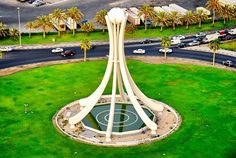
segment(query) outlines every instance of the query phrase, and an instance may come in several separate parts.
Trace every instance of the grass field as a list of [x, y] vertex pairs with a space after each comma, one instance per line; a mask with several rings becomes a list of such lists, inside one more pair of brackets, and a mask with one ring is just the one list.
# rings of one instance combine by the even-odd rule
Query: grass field
[[[219, 21], [215, 23], [215, 27], [212, 27], [212, 24], [210, 23], [203, 24], [201, 29], [197, 27], [199, 26], [197, 25], [191, 25], [189, 30], [185, 30], [185, 26], [180, 26], [175, 29], [177, 30], [172, 30], [172, 28], [164, 28], [163, 33], [162, 31], [161, 33], [159, 28], [150, 29], [145, 32], [144, 29], [140, 29], [136, 30], [133, 34], [129, 33], [126, 33], [125, 36], [126, 39], [135, 38], [155, 38], [165, 36], [172, 36], [180, 34], [184, 34], [193, 33], [204, 31], [215, 30], [221, 29], [236, 25], [236, 20], [231, 20], [233, 21], [228, 21], [226, 25], [224, 25], [222, 21]], [[108, 36], [107, 31], [104, 35], [102, 32], [96, 31], [97, 32], [92, 32], [88, 37], [86, 33], [84, 33], [78, 32], [74, 38], [72, 34], [66, 34], [64, 33], [61, 38], [57, 38], [57, 33], [47, 35], [46, 39], [43, 38], [41, 34], [38, 34], [32, 35], [32, 38], [29, 38], [27, 34], [23, 36], [22, 37], [22, 44], [45, 44], [52, 43], [73, 42], [78, 42], [82, 40], [82, 39], [97, 40], [108, 40]], [[0, 45], [12, 45], [20, 43], [18, 41], [14, 41], [9, 38], [5, 38], [7, 39], [0, 40]], [[52, 39], [56, 39], [56, 42], [52, 42]]]
[[[52, 158], [91, 158], [95, 157], [100, 158], [112, 158], [116, 157], [123, 158], [159, 158], [163, 157], [168, 158], [224, 158], [235, 157], [236, 135], [236, 104], [236, 73], [228, 71], [207, 67], [188, 65], [177, 65], [171, 64], [159, 65], [147, 64], [136, 61], [128, 61], [128, 65], [134, 79], [143, 92], [148, 96], [169, 104], [177, 110], [183, 118], [183, 122], [179, 130], [166, 139], [148, 144], [131, 147], [118, 148], [108, 147], [99, 147], [74, 141], [59, 133], [54, 127], [51, 120], [54, 114], [63, 106], [75, 100], [89, 95], [96, 89], [102, 79], [106, 64], [105, 60], [95, 62], [77, 63], [44, 67], [21, 72], [5, 77], [0, 77], [0, 158]], [[28, 104], [27, 110], [27, 114], [24, 113], [24, 104]], [[110, 92], [107, 88], [106, 93]]]
[[227, 42], [220, 45], [220, 48], [228, 50], [236, 51], [236, 41], [229, 41], [231, 42]]

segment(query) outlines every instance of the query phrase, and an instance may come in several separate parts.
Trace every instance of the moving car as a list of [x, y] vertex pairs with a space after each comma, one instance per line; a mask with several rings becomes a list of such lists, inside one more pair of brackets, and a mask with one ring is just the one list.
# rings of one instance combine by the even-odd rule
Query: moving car
[[64, 56], [74, 56], [76, 53], [75, 52], [71, 50], [69, 50], [62, 52], [61, 55]]
[[188, 43], [188, 46], [191, 46], [200, 45], [200, 42], [196, 40], [191, 41], [193, 42]]
[[145, 50], [143, 49], [137, 49], [132, 52], [135, 54], [145, 54]]
[[152, 43], [152, 40], [150, 39], [144, 39], [141, 43], [143, 44]]
[[28, 3], [31, 4], [36, 0], [29, 0]]
[[230, 60], [224, 60], [226, 61], [222, 61], [222, 64], [230, 67], [234, 65], [232, 61]]
[[64, 51], [63, 48], [55, 48], [54, 50], [53, 48], [51, 52], [54, 53], [60, 53]]
[[46, 4], [47, 3], [42, 0], [35, 0], [32, 4], [37, 7], [41, 6], [42, 5]]
[[166, 51], [166, 53], [172, 53], [172, 49], [168, 48], [165, 50], [166, 49], [163, 48], [159, 49], [160, 54], [161, 53], [164, 53]]
[[0, 47], [0, 51], [5, 52], [9, 52], [13, 50], [13, 48], [11, 47]]
[[179, 43], [177, 44], [176, 45], [177, 48], [182, 48], [186, 47], [186, 43]]

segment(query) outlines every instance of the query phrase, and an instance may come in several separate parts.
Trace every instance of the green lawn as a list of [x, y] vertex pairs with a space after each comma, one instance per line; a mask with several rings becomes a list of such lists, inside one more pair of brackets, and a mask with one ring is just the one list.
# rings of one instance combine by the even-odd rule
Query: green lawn
[[[112, 158], [116, 157], [123, 158], [159, 158], [163, 157], [168, 158], [224, 158], [235, 157], [236, 135], [236, 73], [209, 67], [205, 67], [189, 65], [164, 64], [160, 65], [147, 64], [137, 61], [128, 61], [128, 65], [134, 79], [138, 85], [147, 96], [160, 100], [172, 106], [181, 114], [183, 121], [180, 129], [166, 139], [148, 144], [131, 147], [118, 148], [110, 147], [100, 147], [86, 144], [74, 141], [59, 133], [54, 127], [52, 123], [52, 117], [63, 106], [75, 100], [89, 95], [95, 90], [102, 79], [106, 64], [105, 60], [95, 62], [77, 63], [44, 67], [21, 72], [5, 77], [0, 77], [0, 158], [70, 158], [74, 157], [79, 158]], [[24, 114], [24, 104], [29, 104], [28, 110], [29, 114]], [[110, 91], [106, 89], [106, 94]]]
[[220, 48], [228, 50], [236, 51], [236, 41], [229, 41], [231, 42], [227, 42], [220, 45]]
[[[126, 33], [125, 37], [126, 39], [137, 38], [153, 38], [165, 36], [172, 36], [180, 34], [184, 34], [193, 33], [204, 31], [221, 29], [236, 25], [236, 20], [231, 20], [233, 21], [228, 21], [226, 25], [224, 25], [222, 21], [219, 21], [215, 23], [215, 27], [212, 27], [212, 24], [210, 23], [203, 24], [201, 29], [198, 28], [198, 25], [192, 25], [189, 30], [186, 30], [184, 26], [177, 27], [176, 30], [172, 30], [172, 28], [164, 28], [163, 32], [160, 32], [160, 28], [156, 28], [147, 30], [147, 32], [144, 31], [144, 29], [140, 29], [136, 30], [133, 34], [129, 33]], [[36, 34], [31, 37], [33, 38], [29, 38], [27, 34], [23, 36], [22, 37], [22, 44], [41, 44], [52, 43], [52, 39], [56, 39], [56, 42], [53, 43], [55, 43], [70, 42], [77, 42], [83, 40], [81, 39], [98, 40], [108, 40], [108, 35], [107, 33], [103, 34], [102, 32], [96, 31], [97, 32], [92, 32], [88, 37], [86, 33], [84, 33], [78, 32], [74, 38], [72, 34], [63, 34], [61, 38], [57, 38], [57, 33], [52, 34], [52, 33], [47, 36], [45, 40], [41, 34]], [[7, 39], [0, 40], [0, 45], [12, 45], [20, 43], [17, 41], [13, 41], [9, 38], [5, 38]]]

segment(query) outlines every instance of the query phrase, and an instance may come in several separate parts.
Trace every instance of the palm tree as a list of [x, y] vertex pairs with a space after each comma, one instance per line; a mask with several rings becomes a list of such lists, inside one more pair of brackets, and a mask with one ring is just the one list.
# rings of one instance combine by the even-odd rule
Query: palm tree
[[145, 32], [147, 29], [147, 21], [148, 19], [152, 19], [155, 14], [154, 9], [154, 8], [147, 4], [143, 4], [145, 5], [142, 5], [139, 11], [138, 16], [144, 16]]
[[210, 10], [212, 10], [213, 13], [212, 18], [212, 24], [214, 27], [215, 21], [216, 13], [221, 13], [222, 11], [222, 6], [219, 1], [220, 0], [208, 0], [206, 4], [206, 8]]
[[9, 31], [9, 36], [10, 36], [12, 40], [16, 41], [18, 38], [20, 34], [18, 30], [14, 28], [10, 28]]
[[108, 11], [105, 9], [104, 9], [100, 10], [100, 11], [96, 13], [94, 20], [94, 21], [102, 26], [103, 34], [105, 31], [106, 23], [105, 16], [107, 15]]
[[189, 25], [196, 20], [193, 18], [195, 18], [193, 13], [191, 12], [193, 11], [187, 11], [185, 15], [183, 17], [183, 21], [186, 22], [186, 29], [189, 29]]
[[82, 25], [81, 26], [81, 30], [87, 32], [88, 37], [89, 35], [89, 33], [95, 30], [94, 24], [91, 22], [87, 22]]
[[217, 52], [220, 48], [220, 42], [217, 38], [216, 40], [214, 40], [209, 43], [209, 47], [213, 54], [213, 60], [212, 64], [215, 65], [215, 58], [216, 50]]
[[223, 9], [221, 14], [222, 14], [224, 20], [224, 24], [226, 24], [226, 20], [227, 20], [231, 19], [234, 15], [234, 11], [232, 6], [228, 5], [224, 5], [226, 6], [223, 6]]
[[90, 50], [91, 48], [91, 42], [89, 40], [85, 39], [83, 40], [82, 40], [80, 44], [80, 48], [84, 51], [84, 60], [86, 63], [86, 56], [87, 50]]
[[27, 22], [26, 24], [26, 28], [30, 29], [29, 30], [29, 38], [31, 38], [31, 33], [32, 31], [35, 27], [35, 23], [33, 22]]
[[199, 24], [199, 28], [201, 28], [202, 21], [204, 21], [208, 19], [208, 17], [206, 13], [205, 14], [204, 10], [200, 9], [198, 10], [194, 13], [194, 15]]
[[4, 23], [0, 22], [0, 38], [6, 37], [8, 34], [8, 30], [6, 29], [6, 25]]
[[66, 13], [68, 17], [70, 17], [72, 19], [73, 23], [72, 26], [73, 24], [73, 30], [72, 28], [73, 32], [73, 36], [75, 36], [75, 24], [76, 26], [75, 22], [80, 23], [81, 22], [84, 15], [83, 14], [77, 7], [73, 7], [68, 9], [67, 8], [67, 13]]
[[61, 37], [61, 21], [67, 20], [67, 15], [65, 14], [63, 10], [59, 9], [54, 9], [51, 15], [50, 14], [50, 18], [55, 19], [57, 22], [58, 33], [58, 37]]
[[163, 28], [166, 24], [168, 27], [168, 14], [164, 12], [160, 12], [154, 17], [153, 18], [153, 22], [155, 27], [159, 25], [160, 25], [161, 29], [160, 30], [162, 33], [163, 29]]
[[130, 23], [126, 25], [126, 30], [127, 32], [131, 32], [133, 35], [133, 33], [137, 28], [134, 24]]
[[166, 56], [167, 52], [167, 48], [171, 45], [171, 39], [168, 37], [163, 37], [161, 40], [161, 45], [164, 49], [164, 56], [166, 60], [167, 58], [167, 54]]
[[53, 26], [50, 20], [50, 17], [48, 16], [43, 16], [45, 15], [37, 17], [37, 18], [35, 22], [35, 28], [38, 28], [42, 30], [43, 32], [43, 37], [46, 38], [46, 32], [50, 31], [51, 29], [52, 31]]
[[179, 25], [177, 24], [181, 23], [181, 22], [180, 18], [181, 20], [180, 14], [176, 11], [171, 11], [169, 15], [169, 18], [172, 24], [173, 30], [175, 30], [175, 26], [176, 24]]

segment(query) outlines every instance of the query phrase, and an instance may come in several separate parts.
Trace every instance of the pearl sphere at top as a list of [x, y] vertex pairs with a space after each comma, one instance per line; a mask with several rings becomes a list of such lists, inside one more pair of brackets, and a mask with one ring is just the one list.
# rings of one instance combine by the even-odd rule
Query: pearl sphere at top
[[122, 20], [125, 16], [125, 15], [124, 11], [120, 8], [113, 8], [108, 12], [108, 16], [112, 23], [118, 24], [122, 22]]

